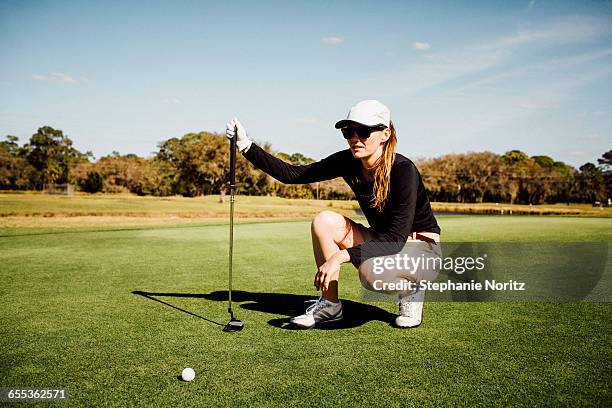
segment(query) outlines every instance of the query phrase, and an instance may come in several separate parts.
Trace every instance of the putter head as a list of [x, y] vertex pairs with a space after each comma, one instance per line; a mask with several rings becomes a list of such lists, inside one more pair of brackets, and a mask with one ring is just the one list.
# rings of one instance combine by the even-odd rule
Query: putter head
[[240, 320], [234, 318], [233, 317], [223, 329], [224, 332], [237, 332], [242, 330], [244, 326], [244, 323]]

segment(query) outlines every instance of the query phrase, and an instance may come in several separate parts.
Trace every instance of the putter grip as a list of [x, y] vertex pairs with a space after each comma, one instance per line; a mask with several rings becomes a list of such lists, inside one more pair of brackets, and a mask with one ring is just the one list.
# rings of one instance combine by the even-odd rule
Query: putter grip
[[234, 136], [230, 140], [230, 187], [235, 187], [235, 181], [236, 159], [236, 140], [238, 136], [238, 130], [236, 125], [234, 131]]

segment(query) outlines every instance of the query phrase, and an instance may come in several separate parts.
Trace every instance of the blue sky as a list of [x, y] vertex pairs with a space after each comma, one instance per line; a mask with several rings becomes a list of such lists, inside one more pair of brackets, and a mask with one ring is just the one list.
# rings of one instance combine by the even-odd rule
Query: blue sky
[[546, 154], [575, 166], [595, 160], [612, 147], [612, 1], [565, 2], [544, 0], [463, 2], [413, 1], [214, 2], [192, 1], [0, 1], [0, 136], [17, 135], [23, 143], [43, 124], [62, 129], [82, 151], [92, 150], [97, 158], [114, 150], [148, 156], [162, 140], [201, 130], [222, 132], [229, 117], [238, 116], [254, 140], [270, 142], [275, 150], [302, 153], [318, 159], [346, 147], [334, 125], [358, 100], [378, 99], [390, 107], [398, 133], [398, 151], [414, 159], [452, 153], [489, 150], [498, 153], [517, 148], [531, 155]]

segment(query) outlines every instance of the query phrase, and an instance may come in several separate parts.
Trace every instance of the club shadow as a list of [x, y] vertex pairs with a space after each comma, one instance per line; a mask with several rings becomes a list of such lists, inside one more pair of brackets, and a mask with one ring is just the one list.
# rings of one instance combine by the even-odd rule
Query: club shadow
[[[249, 310], [278, 315], [285, 315], [285, 318], [277, 318], [267, 321], [271, 326], [288, 330], [300, 329], [288, 322], [290, 317], [304, 313], [306, 307], [305, 303], [314, 300], [313, 295], [250, 292], [242, 291], [232, 291], [232, 301], [239, 303], [241, 308]], [[345, 329], [357, 327], [371, 321], [381, 321], [391, 325], [396, 316], [378, 307], [349, 300], [342, 300], [344, 318], [339, 322], [322, 325], [317, 325], [317, 329]], [[228, 291], [216, 291], [202, 296], [206, 299], [216, 301], [224, 302], [228, 301]]]
[[224, 326], [223, 324], [209, 319], [189, 311], [173, 305], [162, 300], [156, 298], [157, 296], [162, 297], [168, 296], [169, 297], [189, 297], [200, 298], [204, 296], [195, 294], [165, 293], [156, 293], [141, 291], [132, 291], [132, 293], [160, 303], [182, 312], [201, 319], [219, 326]]

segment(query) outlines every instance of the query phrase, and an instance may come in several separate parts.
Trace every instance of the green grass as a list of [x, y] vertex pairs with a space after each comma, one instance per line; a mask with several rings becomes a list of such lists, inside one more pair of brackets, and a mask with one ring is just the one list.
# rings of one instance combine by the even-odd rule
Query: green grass
[[[85, 231], [28, 230], [6, 229], [0, 243], [2, 315], [0, 329], [0, 387], [68, 387], [72, 406], [140, 405], [145, 406], [332, 406], [355, 405], [401, 406], [544, 405], [611, 405], [612, 336], [610, 303], [427, 303], [423, 326], [413, 330], [398, 330], [388, 326], [396, 309], [388, 303], [362, 303], [357, 273], [348, 265], [343, 268], [340, 285], [347, 318], [347, 326], [333, 330], [294, 331], [283, 326], [288, 316], [300, 312], [303, 300], [316, 295], [311, 285], [314, 271], [308, 221], [237, 224], [235, 231], [234, 280], [238, 316], [246, 322], [243, 333], [225, 334], [220, 329], [227, 321], [226, 307], [228, 225]], [[612, 220], [600, 218], [440, 216], [445, 241], [612, 241]], [[176, 380], [183, 367], [194, 367], [197, 379], [191, 384]]]

